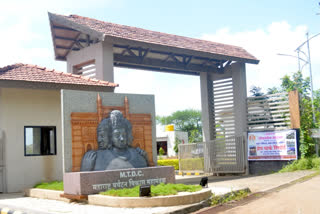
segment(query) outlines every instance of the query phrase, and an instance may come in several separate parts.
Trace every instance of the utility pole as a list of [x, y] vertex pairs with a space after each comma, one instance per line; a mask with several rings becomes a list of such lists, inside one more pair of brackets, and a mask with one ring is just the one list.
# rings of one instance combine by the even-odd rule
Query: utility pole
[[313, 83], [312, 74], [311, 59], [310, 55], [309, 40], [309, 35], [307, 31], [307, 44], [308, 54], [309, 70], [310, 74], [311, 90], [311, 97], [312, 107], [313, 117], [313, 121], [314, 125], [316, 123], [315, 114], [314, 104], [313, 95]]

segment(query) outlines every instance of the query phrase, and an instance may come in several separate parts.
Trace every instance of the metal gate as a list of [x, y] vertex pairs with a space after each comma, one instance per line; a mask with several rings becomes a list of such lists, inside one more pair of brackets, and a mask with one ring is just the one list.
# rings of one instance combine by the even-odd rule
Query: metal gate
[[203, 143], [183, 144], [179, 144], [179, 170], [183, 172], [197, 172], [201, 171], [207, 173], [246, 173], [246, 156], [245, 143], [246, 137], [242, 136], [238, 137], [231, 136], [226, 138], [219, 138], [215, 140]]
[[179, 156], [179, 171], [182, 172], [203, 172], [204, 170], [204, 143], [192, 143], [188, 144], [180, 144], [179, 147], [178, 158]]
[[207, 142], [204, 143], [204, 171], [207, 173], [245, 173], [246, 169], [246, 157], [245, 142], [246, 138], [243, 136], [236, 137], [232, 136], [233, 137], [222, 138]]
[[212, 81], [213, 87], [211, 100], [212, 104], [211, 113], [214, 125], [213, 127], [213, 133], [212, 140], [204, 143], [204, 171], [207, 173], [246, 173], [246, 152], [245, 147], [246, 137], [242, 136], [236, 136], [235, 99], [234, 90], [234, 81], [232, 77]]
[[[229, 77], [212, 81], [212, 91], [208, 92], [209, 98], [209, 106], [210, 112], [209, 117], [211, 133], [209, 138], [214, 139], [200, 144], [190, 145], [183, 145], [179, 147], [180, 161], [179, 159], [180, 166], [180, 170], [188, 169], [195, 170], [199, 170], [200, 167], [194, 168], [191, 163], [197, 164], [202, 158], [203, 162], [203, 171], [206, 173], [246, 173], [247, 163], [247, 150], [245, 149], [246, 141], [246, 135], [238, 132], [241, 130], [246, 130], [246, 124], [241, 124], [245, 126], [238, 130], [236, 126], [236, 110], [235, 95], [237, 95], [233, 77]], [[199, 151], [202, 151], [202, 156], [195, 157], [195, 154], [201, 154]]]

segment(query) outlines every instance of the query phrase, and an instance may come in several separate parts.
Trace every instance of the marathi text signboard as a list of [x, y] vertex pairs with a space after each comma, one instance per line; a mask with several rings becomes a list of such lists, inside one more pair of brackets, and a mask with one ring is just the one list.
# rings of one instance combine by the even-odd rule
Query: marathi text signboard
[[162, 183], [175, 183], [175, 172], [174, 167], [170, 166], [159, 166], [155, 167], [136, 168], [126, 169], [111, 170], [99, 171], [92, 171], [76, 172], [64, 173], [64, 193], [71, 195], [85, 195], [96, 194], [100, 192], [112, 189], [131, 188], [138, 185], [156, 185]]
[[257, 132], [248, 132], [248, 161], [263, 160], [297, 160], [297, 141], [296, 130], [285, 130], [283, 131]]

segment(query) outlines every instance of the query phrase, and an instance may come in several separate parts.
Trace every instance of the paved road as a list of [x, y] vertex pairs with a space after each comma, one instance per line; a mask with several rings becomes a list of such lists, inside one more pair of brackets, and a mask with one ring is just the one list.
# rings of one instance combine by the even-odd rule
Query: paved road
[[[281, 185], [289, 183], [300, 178], [311, 174], [316, 171], [304, 170], [303, 171], [299, 171], [284, 173], [276, 173], [265, 175], [256, 176], [252, 175], [248, 176], [209, 176], [209, 187], [216, 188], [226, 187], [230, 188], [234, 190], [238, 189], [249, 188], [253, 193], [266, 191], [272, 189]], [[198, 184], [202, 176], [176, 176], [177, 180], [176, 183], [194, 184]]]
[[[50, 213], [69, 213], [81, 214], [90, 213], [119, 213], [123, 214], [127, 213], [130, 214], [135, 213], [139, 214], [141, 213], [145, 214], [154, 213], [166, 213], [183, 208], [183, 206], [169, 207], [139, 208], [131, 209], [133, 208], [118, 208], [104, 207], [75, 203], [67, 203], [59, 201], [32, 198], [28, 197], [22, 197], [22, 193], [12, 193], [10, 194], [0, 194], [0, 207], [8, 207], [15, 210], [22, 210], [31, 213], [39, 214]], [[239, 188], [250, 187], [251, 190], [255, 192], [263, 191], [269, 189], [285, 184], [289, 183], [293, 180], [296, 180], [302, 177], [313, 173], [313, 171], [299, 171], [301, 172], [283, 173], [278, 173], [261, 176], [222, 176], [219, 177], [209, 176], [209, 186], [216, 195], [225, 193]], [[191, 183], [198, 184], [202, 176], [186, 176], [182, 177], [177, 176], [177, 183]]]
[[320, 214], [320, 175], [301, 183], [298, 183], [287, 188], [283, 189], [278, 192], [274, 192], [263, 197], [257, 200], [255, 200], [245, 205], [236, 207], [232, 209], [222, 212], [225, 214], [270, 214], [268, 213], [276, 214], [285, 214], [289, 213], [298, 214]]

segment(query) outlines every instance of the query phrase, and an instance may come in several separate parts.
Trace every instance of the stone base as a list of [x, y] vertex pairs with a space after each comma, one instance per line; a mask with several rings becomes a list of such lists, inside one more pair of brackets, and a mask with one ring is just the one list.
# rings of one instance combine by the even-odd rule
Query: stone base
[[156, 185], [160, 183], [175, 183], [175, 172], [174, 167], [168, 166], [159, 166], [155, 167], [137, 168], [129, 169], [113, 170], [101, 171], [79, 172], [64, 173], [64, 193], [71, 195], [85, 195], [96, 194], [110, 189], [131, 188], [138, 185]]
[[253, 175], [266, 174], [279, 171], [281, 169], [291, 161], [287, 161], [275, 160], [273, 161], [249, 161], [249, 173]]
[[81, 201], [86, 201], [88, 200], [88, 196], [86, 195], [75, 195], [65, 194], [61, 194], [60, 197], [72, 200]]

